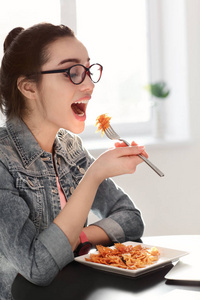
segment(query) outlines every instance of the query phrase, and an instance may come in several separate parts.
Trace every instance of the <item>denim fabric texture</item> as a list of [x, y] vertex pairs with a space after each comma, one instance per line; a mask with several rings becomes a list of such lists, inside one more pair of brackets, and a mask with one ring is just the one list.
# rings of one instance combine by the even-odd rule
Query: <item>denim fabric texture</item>
[[[18, 272], [32, 283], [43, 286], [48, 285], [55, 277], [60, 270], [75, 258], [70, 244], [67, 238], [60, 228], [55, 225], [53, 221], [61, 209], [56, 179], [56, 172], [61, 186], [67, 200], [69, 198], [88, 168], [95, 159], [83, 148], [81, 139], [65, 130], [61, 129], [57, 134], [54, 144], [54, 156], [41, 148], [24, 122], [18, 119], [12, 119], [0, 128], [0, 300], [7, 300], [12, 299], [11, 292], [11, 286]], [[136, 240], [142, 236], [144, 227], [140, 212], [135, 206], [129, 197], [111, 179], [107, 179], [100, 184], [91, 209], [100, 219], [95, 225], [101, 227], [108, 235], [113, 242], [123, 242], [127, 240]]]

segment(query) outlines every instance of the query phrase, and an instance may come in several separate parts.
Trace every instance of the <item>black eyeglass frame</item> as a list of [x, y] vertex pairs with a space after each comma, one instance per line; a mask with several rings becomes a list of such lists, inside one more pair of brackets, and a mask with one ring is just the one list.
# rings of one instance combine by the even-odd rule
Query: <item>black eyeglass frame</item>
[[[40, 74], [48, 74], [61, 73], [65, 73], [69, 76], [68, 77], [73, 84], [78, 85], [82, 83], [85, 79], [86, 75], [88, 74], [93, 83], [97, 83], [101, 79], [103, 68], [103, 66], [97, 63], [96, 63], [94, 64], [93, 64], [88, 68], [81, 64], [76, 64], [66, 69], [49, 70], [45, 71], [41, 71]], [[82, 66], [85, 70], [84, 74], [81, 81], [78, 83], [73, 82], [70, 75], [70, 71], [73, 67], [77, 67], [75, 66]], [[95, 81], [92, 79], [90, 69], [95, 65], [96, 65], [100, 67], [100, 75], [98, 80], [96, 81]]]

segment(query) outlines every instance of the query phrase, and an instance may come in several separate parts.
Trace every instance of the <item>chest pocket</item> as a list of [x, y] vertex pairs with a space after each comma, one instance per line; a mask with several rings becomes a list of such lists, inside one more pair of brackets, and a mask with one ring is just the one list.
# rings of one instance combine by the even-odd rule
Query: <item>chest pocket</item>
[[37, 178], [25, 175], [26, 174], [19, 174], [19, 175], [16, 179], [16, 188], [18, 189], [19, 193], [19, 194], [27, 204], [29, 208], [30, 212], [30, 218], [33, 222], [36, 227], [37, 230], [39, 230], [42, 222], [42, 218], [44, 206], [44, 201], [45, 197], [44, 188], [41, 184], [41, 182]]

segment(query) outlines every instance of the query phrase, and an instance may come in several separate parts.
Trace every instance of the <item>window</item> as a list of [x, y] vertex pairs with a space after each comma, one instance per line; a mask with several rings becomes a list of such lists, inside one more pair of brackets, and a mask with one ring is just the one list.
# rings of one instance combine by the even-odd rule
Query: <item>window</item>
[[97, 92], [95, 92], [94, 101], [91, 101], [91, 112], [88, 116], [88, 123], [94, 124], [93, 115], [98, 116], [99, 113], [110, 112], [113, 117], [113, 122], [137, 122], [149, 120], [148, 97], [143, 87], [148, 81], [147, 41], [146, 10], [145, 0], [136, 1], [130, 0], [123, 1], [115, 0], [103, 0], [99, 1], [87, 0], [77, 0], [77, 36], [86, 46], [89, 50], [93, 62], [100, 61], [104, 67], [102, 81], [100, 85], [96, 85]]
[[[74, 29], [78, 36], [86, 45], [93, 60], [98, 60], [104, 67], [102, 79], [100, 83], [96, 85], [95, 92], [88, 111], [88, 123], [94, 124], [97, 116], [101, 113], [107, 112], [111, 114], [114, 127], [119, 134], [125, 137], [136, 137], [137, 141], [145, 144], [157, 142], [153, 136], [155, 118], [153, 116], [155, 109], [151, 107], [148, 94], [143, 88], [148, 82], [165, 81], [171, 90], [170, 95], [162, 106], [164, 125], [164, 138], [160, 141], [178, 141], [187, 140], [190, 134], [189, 128], [188, 87], [188, 58], [187, 51], [188, 41], [187, 30], [186, 5], [185, 1], [135, 0], [95, 0], [78, 0], [74, 1], [66, 0], [61, 0], [61, 21]], [[94, 127], [87, 124], [84, 138], [94, 138]], [[94, 143], [89, 144], [94, 147]]]
[[[73, 26], [77, 36], [84, 44], [87, 48], [91, 59], [91, 63], [100, 62], [104, 67], [101, 81], [96, 84], [91, 102], [88, 107], [87, 114], [86, 129], [85, 134], [93, 136], [95, 130], [94, 126], [97, 116], [106, 112], [112, 116], [112, 122], [116, 130], [123, 122], [126, 134], [128, 129], [132, 132], [141, 131], [143, 134], [149, 131], [149, 125], [151, 118], [151, 110], [149, 96], [144, 87], [149, 81], [149, 65], [148, 42], [147, 9], [146, 0], [128, 0], [124, 1], [118, 0], [103, 0], [99, 1], [89, 0], [76, 0], [74, 5], [69, 7], [71, 16], [67, 12], [67, 8], [62, 15], [62, 23], [69, 26]], [[70, 19], [72, 16], [72, 11], [74, 11], [73, 18], [76, 19], [76, 23], [70, 24]], [[66, 7], [70, 2], [61, 1], [62, 5]]]

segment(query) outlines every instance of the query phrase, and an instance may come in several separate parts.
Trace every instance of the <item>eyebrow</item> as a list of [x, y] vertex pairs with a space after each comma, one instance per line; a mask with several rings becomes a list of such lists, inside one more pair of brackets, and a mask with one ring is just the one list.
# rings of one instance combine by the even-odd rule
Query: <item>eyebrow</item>
[[[81, 62], [80, 59], [74, 58], [70, 58], [72, 59], [65, 59], [60, 62], [59, 65], [63, 65], [62, 64], [70, 62], [79, 63]], [[88, 63], [90, 60], [90, 58], [88, 58], [87, 61]]]

